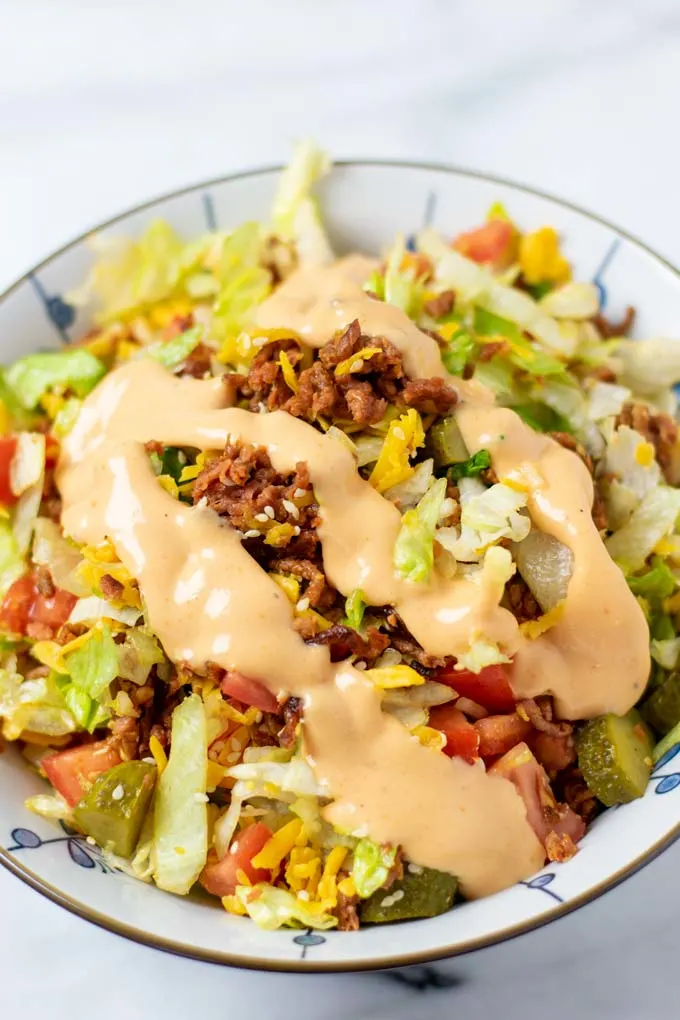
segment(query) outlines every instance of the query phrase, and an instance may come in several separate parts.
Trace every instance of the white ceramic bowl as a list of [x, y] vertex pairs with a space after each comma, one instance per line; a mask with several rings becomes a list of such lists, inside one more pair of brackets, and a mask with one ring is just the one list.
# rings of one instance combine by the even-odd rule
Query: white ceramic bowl
[[[656, 765], [645, 798], [601, 816], [582, 842], [579, 854], [565, 865], [551, 865], [530, 880], [482, 901], [463, 904], [439, 918], [345, 933], [292, 931], [264, 932], [248, 920], [230, 916], [206, 897], [177, 898], [111, 870], [86, 840], [27, 812], [24, 799], [45, 787], [11, 749], [0, 756], [0, 861], [19, 878], [59, 904], [86, 919], [139, 942], [203, 960], [271, 970], [320, 971], [368, 969], [420, 963], [486, 946], [539, 926], [565, 914], [610, 889], [652, 859], [680, 835], [680, 746], [676, 746]], [[376, 251], [399, 230], [408, 234], [426, 221], [451, 234], [481, 222], [492, 201], [501, 200], [524, 229], [551, 223], [561, 231], [578, 278], [597, 281], [605, 311], [616, 317], [627, 303], [637, 306], [639, 335], [675, 335], [680, 323], [680, 277], [678, 271], [633, 238], [597, 218], [566, 204], [514, 184], [452, 169], [414, 164], [363, 162], [337, 165], [323, 187], [322, 203], [336, 249]], [[4, 362], [32, 350], [53, 348], [86, 330], [88, 321], [65, 304], [61, 296], [84, 278], [91, 256], [82, 237], [43, 262], [0, 297], [0, 340]], [[207, 183], [153, 201], [102, 226], [105, 233], [138, 234], [152, 216], [162, 216], [187, 238], [214, 226], [229, 227], [267, 215], [278, 170], [266, 168]]]

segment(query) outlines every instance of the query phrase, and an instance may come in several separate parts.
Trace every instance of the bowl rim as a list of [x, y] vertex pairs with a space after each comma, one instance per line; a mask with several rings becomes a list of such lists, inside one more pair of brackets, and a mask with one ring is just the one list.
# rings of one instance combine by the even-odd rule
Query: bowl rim
[[[0, 864], [28, 886], [69, 912], [111, 933], [151, 948], [203, 962], [226, 965], [248, 970], [290, 973], [343, 973], [375, 971], [419, 965], [453, 958], [496, 945], [539, 929], [589, 904], [616, 887], [654, 860], [680, 838], [680, 820], [674, 828], [636, 858], [593, 888], [533, 919], [508, 926], [489, 935], [429, 950], [351, 961], [278, 960], [200, 948], [172, 939], [154, 935], [103, 914], [53, 886], [0, 847]], [[532, 186], [501, 176], [442, 162], [371, 158], [347, 158], [333, 161], [333, 168], [368, 167], [423, 170], [496, 184], [552, 202], [603, 226], [645, 253], [680, 281], [680, 269], [637, 237], [608, 220], [579, 205]], [[35, 274], [66, 252], [83, 243], [90, 236], [163, 202], [228, 182], [277, 173], [283, 169], [283, 164], [268, 164], [204, 180], [159, 194], [98, 223], [69, 241], [27, 270], [0, 293], [0, 304]]]

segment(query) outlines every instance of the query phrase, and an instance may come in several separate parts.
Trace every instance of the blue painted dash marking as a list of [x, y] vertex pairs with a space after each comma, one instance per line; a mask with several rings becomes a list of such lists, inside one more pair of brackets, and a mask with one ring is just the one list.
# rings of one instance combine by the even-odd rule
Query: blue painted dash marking
[[58, 295], [49, 295], [38, 278], [32, 274], [28, 274], [28, 278], [41, 302], [50, 321], [57, 330], [63, 342], [68, 344], [69, 338], [67, 330], [75, 320], [75, 309]]
[[213, 197], [210, 192], [204, 192], [202, 195], [203, 208], [207, 226], [209, 231], [214, 232], [218, 229]]

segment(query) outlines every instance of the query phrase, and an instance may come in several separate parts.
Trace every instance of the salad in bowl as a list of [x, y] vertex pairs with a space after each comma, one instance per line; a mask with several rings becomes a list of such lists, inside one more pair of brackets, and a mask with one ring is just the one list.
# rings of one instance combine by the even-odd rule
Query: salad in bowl
[[680, 348], [672, 340], [628, 340], [635, 310], [616, 323], [602, 316], [598, 286], [576, 280], [552, 226], [526, 231], [500, 203], [490, 207], [486, 221], [452, 237], [426, 227], [411, 237], [386, 238], [381, 257], [333, 253], [312, 188], [329, 168], [325, 155], [304, 144], [282, 177], [269, 220], [186, 240], [158, 219], [137, 239], [100, 243], [92, 272], [69, 301], [96, 306], [96, 326], [60, 351], [25, 355], [3, 370], [0, 389], [0, 718], [3, 735], [52, 786], [27, 801], [32, 812], [61, 821], [95, 842], [111, 864], [170, 893], [185, 895], [199, 885], [228, 912], [267, 928], [343, 929], [435, 916], [530, 878], [547, 863], [571, 860], [592, 820], [605, 809], [643, 796], [655, 760], [680, 739], [680, 488], [680, 460], [673, 386], [680, 378]]

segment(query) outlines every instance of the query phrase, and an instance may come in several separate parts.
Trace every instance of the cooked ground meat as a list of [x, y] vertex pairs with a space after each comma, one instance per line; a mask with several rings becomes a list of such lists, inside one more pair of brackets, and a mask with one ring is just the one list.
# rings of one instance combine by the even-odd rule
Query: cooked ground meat
[[409, 407], [413, 407], [425, 414], [446, 414], [457, 403], [458, 397], [453, 387], [440, 378], [409, 380], [406, 384], [401, 394], [401, 401]]
[[307, 640], [307, 644], [322, 645], [329, 647], [332, 661], [340, 661], [352, 654], [370, 666], [377, 660], [390, 643], [390, 638], [373, 627], [369, 627], [365, 638], [352, 628], [342, 624], [333, 624], [330, 628], [319, 632]]
[[[306, 464], [300, 462], [293, 473], [282, 474], [275, 471], [264, 446], [256, 448], [246, 444], [229, 444], [219, 458], [207, 465], [196, 479], [193, 496], [195, 504], [205, 497], [209, 506], [245, 535], [244, 547], [266, 569], [293, 575], [306, 583], [303, 597], [314, 607], [328, 609], [333, 605], [338, 593], [327, 582], [323, 568], [320, 546], [316, 530], [319, 523], [318, 507], [314, 500]], [[272, 527], [278, 524], [289, 524], [289, 530], [278, 535], [275, 545], [268, 545], [264, 540], [270, 529], [269, 521]]]
[[595, 525], [600, 532], [608, 529], [609, 525], [607, 509], [605, 500], [596, 481], [594, 489], [594, 497], [592, 509], [592, 518]]
[[106, 574], [101, 577], [100, 584], [101, 591], [106, 598], [113, 599], [119, 599], [125, 589], [122, 583], [110, 575]]
[[477, 360], [481, 362], [487, 362], [497, 355], [508, 353], [511, 349], [508, 341], [504, 340], [498, 341], [491, 341], [483, 344], [477, 356]]
[[36, 566], [33, 571], [36, 587], [39, 593], [44, 596], [49, 597], [54, 596], [56, 590], [49, 570], [46, 566]]
[[198, 379], [204, 378], [209, 373], [211, 368], [212, 358], [215, 352], [209, 347], [203, 343], [199, 343], [181, 364], [180, 364], [174, 373], [183, 377], [192, 377]]
[[593, 318], [593, 322], [603, 339], [609, 339], [613, 337], [620, 337], [627, 336], [634, 324], [636, 315], [635, 307], [627, 306], [623, 319], [617, 322], [613, 322], [603, 315], [599, 314]]
[[561, 800], [566, 804], [588, 824], [600, 810], [600, 805], [596, 798], [587, 785], [579, 768], [574, 764], [558, 775], [556, 781], [556, 792]]
[[360, 924], [357, 910], [358, 896], [347, 897], [342, 891], [339, 891], [335, 912], [338, 919], [338, 931], [354, 931], [359, 930]]
[[[229, 376], [241, 399], [248, 400], [251, 410], [258, 410], [262, 404], [269, 410], [282, 408], [292, 415], [312, 423], [323, 417], [334, 421], [351, 421], [362, 426], [375, 424], [383, 418], [389, 403], [414, 407], [426, 413], [444, 413], [456, 404], [457, 394], [442, 378], [408, 381], [405, 375], [400, 351], [385, 337], [372, 337], [362, 334], [358, 320], [354, 320], [343, 332], [339, 333], [320, 350], [317, 360], [299, 373], [296, 392], [292, 395], [279, 364], [281, 351], [285, 351], [293, 367], [299, 366], [304, 353], [294, 340], [283, 340], [268, 344], [259, 351], [252, 364], [247, 377], [235, 374]], [[350, 370], [335, 374], [338, 367], [366, 348], [378, 348], [368, 359], [358, 357], [350, 365]]]
[[534, 699], [530, 698], [518, 702], [517, 709], [519, 715], [529, 720], [537, 731], [555, 736], [564, 736], [573, 732], [573, 724], [565, 721], [554, 721], [554, 709], [552, 697], [548, 695], [542, 695]]
[[678, 481], [669, 477], [673, 465], [675, 448], [678, 436], [678, 424], [670, 415], [662, 413], [653, 414], [647, 405], [635, 403], [626, 403], [616, 420], [616, 426], [625, 425], [639, 432], [649, 442], [654, 446], [656, 458], [666, 478], [674, 484]]
[[509, 608], [519, 623], [537, 619], [543, 614], [540, 607], [528, 586], [521, 576], [516, 573], [510, 581], [506, 584], [505, 593]]
[[562, 447], [575, 453], [584, 463], [592, 475], [593, 472], [593, 462], [583, 445], [576, 440], [571, 434], [563, 432], [550, 432], [550, 437], [562, 446]]
[[284, 747], [292, 747], [296, 742], [299, 726], [303, 716], [303, 702], [301, 698], [295, 697], [289, 697], [283, 706], [284, 727], [278, 733], [279, 744]]
[[543, 731], [539, 731], [532, 741], [532, 749], [536, 757], [546, 770], [552, 779], [561, 771], [575, 762], [576, 758], [576, 747], [574, 737], [571, 731], [558, 734]]
[[423, 311], [428, 315], [435, 319], [442, 318], [447, 315], [452, 311], [455, 300], [455, 294], [453, 290], [445, 290], [440, 294], [428, 300], [423, 303]]
[[139, 735], [139, 726], [136, 719], [126, 717], [113, 719], [110, 725], [111, 734], [117, 746], [122, 760], [125, 761], [133, 760], [138, 757]]
[[185, 332], [193, 326], [194, 322], [193, 313], [190, 312], [186, 315], [179, 315], [174, 317], [167, 327], [162, 331], [162, 336], [165, 341], [173, 339]]

